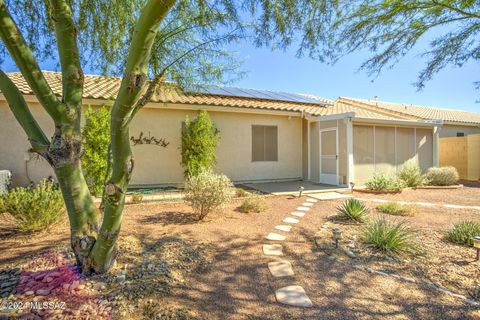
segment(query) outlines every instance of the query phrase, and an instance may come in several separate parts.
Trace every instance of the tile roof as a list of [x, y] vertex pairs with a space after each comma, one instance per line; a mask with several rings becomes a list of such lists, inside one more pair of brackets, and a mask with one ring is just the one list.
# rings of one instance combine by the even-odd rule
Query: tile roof
[[313, 113], [313, 115], [321, 115], [321, 116], [337, 114], [351, 112], [353, 112], [357, 115], [355, 116], [361, 118], [374, 119], [387, 119], [392, 120], [405, 119], [405, 117], [401, 117], [390, 114], [387, 114], [363, 108], [336, 100], [335, 101], [324, 98], [317, 97], [312, 95], [307, 95], [311, 98], [318, 99], [330, 105], [323, 108], [320, 108]]
[[[155, 103], [170, 103], [204, 105], [274, 110], [281, 111], [289, 111], [304, 112], [314, 114], [325, 107], [325, 103], [321, 101], [309, 98], [302, 95], [293, 94], [263, 90], [222, 87], [214, 87], [212, 86], [199, 93], [186, 94], [176, 90], [158, 90], [154, 95], [151, 101]], [[85, 75], [84, 88], [84, 98], [106, 100], [114, 99], [119, 89], [121, 82], [121, 78], [115, 77], [103, 76]], [[56, 95], [61, 96], [62, 90], [61, 73], [55, 72], [43, 71], [45, 77]], [[34, 94], [20, 72], [7, 73], [10, 78], [24, 95]]]
[[452, 122], [470, 124], [480, 124], [480, 114], [468, 112], [460, 110], [445, 109], [425, 106], [390, 102], [371, 100], [341, 97], [337, 100], [347, 103], [352, 103], [358, 105], [366, 106], [377, 110], [389, 112], [393, 115], [398, 115], [409, 116], [417, 119], [430, 120], [442, 120], [446, 122]]

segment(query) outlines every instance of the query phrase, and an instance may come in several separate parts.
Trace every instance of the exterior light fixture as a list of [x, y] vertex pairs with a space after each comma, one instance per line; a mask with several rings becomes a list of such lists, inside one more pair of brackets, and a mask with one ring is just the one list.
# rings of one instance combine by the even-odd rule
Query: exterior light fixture
[[304, 190], [304, 188], [305, 187], [301, 186], [299, 188], [299, 197], [301, 197]]
[[342, 240], [342, 232], [343, 232], [341, 228], [339, 227], [335, 227], [331, 229], [333, 230], [332, 231], [333, 237], [335, 241], [335, 248], [338, 248], [339, 246], [339, 242], [341, 238]]
[[477, 261], [480, 261], [480, 236], [476, 236], [472, 238], [471, 239], [473, 246], [476, 250], [477, 251], [476, 258]]

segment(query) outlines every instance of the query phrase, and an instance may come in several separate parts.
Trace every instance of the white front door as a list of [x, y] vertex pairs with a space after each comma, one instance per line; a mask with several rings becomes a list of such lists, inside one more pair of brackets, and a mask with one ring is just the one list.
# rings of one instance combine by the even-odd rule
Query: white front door
[[335, 185], [339, 185], [338, 172], [338, 139], [337, 128], [329, 128], [320, 130], [320, 173], [320, 183]]

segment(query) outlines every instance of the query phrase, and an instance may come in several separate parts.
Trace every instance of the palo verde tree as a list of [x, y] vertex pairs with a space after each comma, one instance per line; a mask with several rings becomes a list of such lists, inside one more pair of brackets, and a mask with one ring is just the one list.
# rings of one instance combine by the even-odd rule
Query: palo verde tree
[[[20, 91], [4, 72], [0, 70], [0, 89], [4, 95], [13, 114], [28, 136], [32, 151], [43, 157], [53, 168], [60, 186], [69, 217], [72, 249], [83, 272], [106, 272], [112, 265], [118, 252], [116, 243], [120, 230], [126, 190], [134, 168], [134, 161], [130, 145], [129, 126], [134, 116], [158, 90], [164, 90], [168, 79], [183, 89], [194, 83], [216, 83], [225, 81], [238, 64], [234, 56], [224, 49], [224, 45], [248, 35], [246, 25], [253, 25], [252, 39], [261, 45], [285, 37], [285, 43], [290, 42], [291, 31], [298, 28], [319, 1], [221, 0], [102, 0], [94, 1], [72, 0], [0, 0], [0, 36], [3, 43], [2, 52], [14, 61], [39, 102], [53, 121], [55, 129], [52, 137], [48, 138], [30, 111]], [[105, 197], [100, 221], [88, 189], [81, 165], [82, 139], [80, 125], [84, 79], [83, 68], [85, 64], [105, 74], [117, 74], [123, 77], [110, 113], [110, 148], [111, 170], [104, 187]], [[62, 96], [56, 96], [43, 74], [37, 62], [44, 59], [53, 59], [58, 61], [62, 77]], [[253, 17], [251, 21], [241, 21], [240, 16]], [[260, 33], [263, 25], [269, 27]], [[248, 12], [241, 15], [241, 9]]]

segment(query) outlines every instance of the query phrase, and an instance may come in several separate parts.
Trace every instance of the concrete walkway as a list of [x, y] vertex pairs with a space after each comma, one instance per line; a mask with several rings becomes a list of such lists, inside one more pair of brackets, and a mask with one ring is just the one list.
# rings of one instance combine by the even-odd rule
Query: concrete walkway
[[324, 192], [341, 191], [345, 191], [349, 189], [341, 187], [323, 184], [316, 184], [306, 181], [285, 181], [283, 182], [275, 182], [255, 183], [245, 184], [246, 187], [252, 188], [261, 192], [276, 195], [293, 195], [298, 196], [300, 187], [304, 187], [303, 194], [307, 194]]

